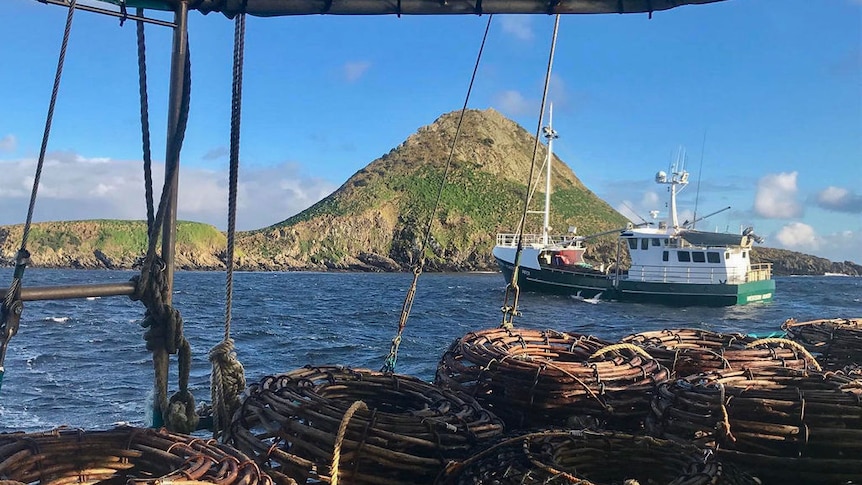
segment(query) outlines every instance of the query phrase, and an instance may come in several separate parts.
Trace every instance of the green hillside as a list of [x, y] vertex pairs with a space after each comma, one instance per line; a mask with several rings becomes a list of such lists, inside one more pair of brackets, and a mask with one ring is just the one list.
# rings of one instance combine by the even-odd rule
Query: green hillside
[[[147, 245], [146, 221], [98, 220], [35, 223], [31, 228], [27, 245], [34, 266], [50, 267], [99, 268], [131, 268], [146, 251]], [[180, 267], [197, 268], [215, 268], [223, 266], [216, 256], [226, 245], [226, 236], [211, 225], [180, 220], [177, 225], [177, 262]], [[0, 227], [0, 262], [12, 263], [23, 236], [23, 225]]]

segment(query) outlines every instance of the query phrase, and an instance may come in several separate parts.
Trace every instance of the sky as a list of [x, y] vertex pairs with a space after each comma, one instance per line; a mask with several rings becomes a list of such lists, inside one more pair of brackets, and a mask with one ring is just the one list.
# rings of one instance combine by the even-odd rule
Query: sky
[[[731, 0], [646, 14], [565, 16], [561, 19], [549, 95], [554, 105], [555, 151], [591, 190], [637, 222], [652, 210], [665, 211], [666, 191], [654, 182], [655, 172], [667, 169], [683, 146], [692, 181], [680, 196], [681, 219], [726, 209], [700, 223], [698, 228], [736, 231], [752, 225], [768, 246], [805, 252], [834, 260], [862, 262], [862, 0]], [[294, 215], [332, 192], [356, 172], [441, 115], [461, 109], [488, 16], [374, 17], [303, 16], [247, 19], [237, 227], [242, 230], [265, 227]], [[33, 220], [145, 219], [134, 23], [78, 10], [75, 15]], [[0, 0], [0, 225], [25, 222], [67, 10], [32, 0]], [[179, 217], [226, 228], [233, 22], [221, 15], [191, 12], [189, 22], [192, 75], [191, 113], [181, 161]], [[535, 133], [554, 19], [550, 16], [492, 16], [490, 33], [469, 104], [472, 109], [494, 108]], [[162, 178], [171, 32], [165, 27], [146, 27], [150, 112], [157, 193]]]

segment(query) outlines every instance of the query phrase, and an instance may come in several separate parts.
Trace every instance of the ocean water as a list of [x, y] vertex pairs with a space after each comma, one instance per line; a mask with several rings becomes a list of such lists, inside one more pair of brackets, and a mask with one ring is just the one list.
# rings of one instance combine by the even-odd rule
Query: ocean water
[[[6, 374], [0, 396], [0, 431], [40, 431], [62, 426], [102, 430], [120, 422], [145, 426], [153, 376], [151, 357], [145, 348], [140, 321], [144, 312], [142, 304], [121, 296], [96, 299], [26, 302], [19, 333], [10, 343], [5, 364]], [[332, 364], [380, 369], [388, 351], [413, 274], [307, 273], [239, 273], [235, 275], [232, 333], [248, 382], [310, 364]], [[564, 296], [522, 294], [517, 326], [577, 332], [614, 340], [639, 331], [685, 327], [762, 334], [778, 331], [783, 320], [862, 316], [862, 277], [778, 277], [774, 302], [727, 308], [672, 308], [653, 305], [607, 302], [591, 303]], [[468, 332], [500, 325], [505, 286], [501, 274], [425, 274], [420, 277], [415, 302], [400, 348], [397, 371], [432, 381], [437, 361], [452, 340]], [[209, 364], [206, 353], [221, 340], [224, 330], [225, 274], [217, 272], [177, 272], [173, 305], [181, 311], [194, 357], [190, 384], [198, 402], [209, 401]], [[24, 286], [38, 286], [127, 281], [135, 272], [28, 269]], [[11, 270], [0, 270], [0, 285], [11, 283]], [[176, 391], [176, 361], [173, 357], [170, 393]]]

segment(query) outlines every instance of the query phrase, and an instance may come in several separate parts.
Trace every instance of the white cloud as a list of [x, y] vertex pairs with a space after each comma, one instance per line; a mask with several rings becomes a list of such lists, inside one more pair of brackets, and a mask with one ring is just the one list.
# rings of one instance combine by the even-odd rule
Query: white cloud
[[862, 264], [862, 231], [856, 231], [846, 230], [841, 232], [827, 235], [823, 239], [823, 248], [822, 252], [823, 256], [835, 261], [852, 261], [858, 264]]
[[862, 264], [862, 231], [845, 230], [837, 233], [825, 234], [819, 234], [812, 226], [799, 222], [793, 222], [782, 227], [773, 237], [781, 248], [813, 254], [835, 261], [843, 262], [847, 260]]
[[[48, 155], [43, 171], [34, 214], [35, 221], [73, 220], [105, 218], [144, 220], [146, 216], [141, 162], [133, 162], [83, 157], [62, 153]], [[240, 168], [237, 226], [240, 230], [256, 229], [279, 222], [303, 210], [332, 192], [337, 186], [325, 180], [303, 176], [296, 164], [286, 164], [265, 168]], [[227, 170], [208, 170], [181, 166], [178, 209], [178, 218], [212, 224], [222, 229], [227, 226]], [[25, 220], [36, 162], [32, 159], [0, 160], [0, 224], [17, 224]], [[164, 176], [164, 164], [153, 164], [153, 175], [156, 205]]]
[[755, 213], [766, 218], [791, 218], [800, 216], [802, 212], [802, 205], [796, 200], [797, 192], [797, 171], [787, 173], [769, 174], [759, 179], [757, 192], [755, 197], [754, 208]]
[[15, 136], [11, 134], [8, 134], [1, 138], [0, 139], [0, 152], [12, 152], [16, 150], [17, 146], [17, 140]]
[[494, 98], [494, 103], [503, 113], [514, 116], [530, 114], [538, 111], [539, 103], [527, 100], [519, 91], [513, 90], [508, 90], [497, 94]]
[[499, 21], [504, 33], [508, 34], [519, 40], [528, 41], [534, 37], [532, 26], [532, 19], [526, 15], [501, 15]]
[[371, 67], [371, 63], [368, 61], [352, 61], [344, 64], [343, 71], [344, 76], [347, 82], [352, 83], [358, 81], [367, 71]]
[[844, 188], [830, 186], [818, 193], [816, 197], [816, 204], [821, 208], [837, 212], [858, 213], [862, 213], [862, 196]]
[[782, 227], [775, 235], [775, 239], [785, 248], [800, 251], [814, 251], [819, 249], [821, 245], [820, 239], [812, 226], [799, 222], [793, 222]]

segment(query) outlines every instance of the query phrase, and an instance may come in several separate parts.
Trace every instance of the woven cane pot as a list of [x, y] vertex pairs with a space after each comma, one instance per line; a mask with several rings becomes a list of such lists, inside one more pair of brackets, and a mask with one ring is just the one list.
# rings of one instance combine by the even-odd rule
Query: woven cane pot
[[467, 395], [438, 388], [413, 377], [337, 367], [310, 367], [266, 378], [251, 386], [231, 425], [232, 444], [250, 455], [278, 482], [368, 484], [431, 483], [450, 461], [464, 459], [474, 447], [502, 434], [503, 423]]
[[755, 484], [754, 479], [735, 468], [724, 466], [716, 460], [715, 456], [693, 446], [649, 437], [607, 432], [579, 431], [546, 431], [521, 436], [503, 441], [462, 462], [450, 466], [441, 483], [449, 485], [468, 485], [491, 484], [499, 485], [564, 484], [594, 485], [603, 484], [659, 484], [680, 485], [731, 484]]
[[798, 322], [790, 318], [781, 326], [790, 339], [802, 345], [808, 350], [816, 355], [824, 367], [831, 370], [841, 369], [846, 366], [862, 364], [862, 318], [837, 318]]
[[698, 329], [659, 330], [628, 335], [622, 341], [640, 346], [670, 370], [673, 378], [682, 377], [714, 370], [729, 369], [757, 369], [773, 367], [787, 367], [797, 369], [816, 368], [818, 364], [813, 356], [797, 344], [781, 339], [771, 338], [759, 339], [737, 333], [719, 333]]
[[768, 483], [841, 483], [862, 481], [862, 382], [844, 374], [775, 368], [757, 371], [724, 371], [688, 377], [661, 386], [652, 406], [653, 413], [647, 421], [648, 430], [654, 435], [715, 450], [723, 461], [735, 464]]
[[490, 329], [469, 333], [452, 344], [439, 363], [435, 379], [435, 384], [467, 392], [504, 420], [509, 430], [536, 428], [603, 427], [633, 431], [641, 427], [641, 422], [648, 412], [650, 399], [657, 383], [664, 382], [668, 377], [668, 370], [641, 350], [633, 346], [612, 345], [595, 337], [547, 330], [543, 331], [523, 329]]
[[203, 482], [227, 485], [246, 485], [271, 484], [272, 480], [246, 455], [229, 446], [208, 440], [156, 430], [122, 427], [107, 431], [60, 430], [33, 434], [17, 433], [0, 435], [0, 481], [47, 485], [115, 483], [148, 484], [179, 482]]

